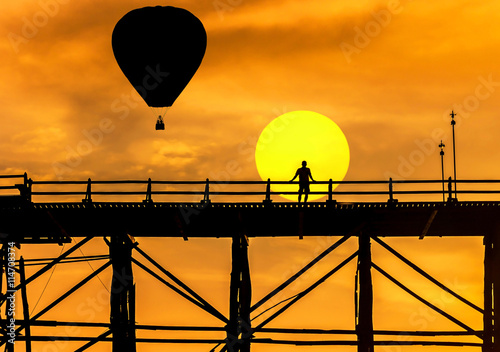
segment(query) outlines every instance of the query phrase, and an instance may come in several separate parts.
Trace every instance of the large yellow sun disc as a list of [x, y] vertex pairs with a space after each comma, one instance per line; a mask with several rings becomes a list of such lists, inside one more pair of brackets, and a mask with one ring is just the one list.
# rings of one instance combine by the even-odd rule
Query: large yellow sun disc
[[[262, 180], [283, 181], [288, 181], [292, 179], [303, 161], [307, 161], [308, 166], [315, 181], [327, 181], [331, 179], [335, 181], [342, 181], [347, 172], [350, 158], [349, 147], [345, 136], [339, 126], [326, 116], [310, 111], [294, 111], [283, 114], [270, 122], [261, 133], [256, 146], [255, 157], [257, 169]], [[276, 192], [298, 192], [298, 184], [286, 185], [273, 185], [272, 190]], [[311, 183], [311, 192], [322, 191], [327, 191], [328, 186]], [[324, 196], [310, 194], [309, 200], [319, 199]], [[297, 195], [281, 195], [288, 199], [297, 200]]]

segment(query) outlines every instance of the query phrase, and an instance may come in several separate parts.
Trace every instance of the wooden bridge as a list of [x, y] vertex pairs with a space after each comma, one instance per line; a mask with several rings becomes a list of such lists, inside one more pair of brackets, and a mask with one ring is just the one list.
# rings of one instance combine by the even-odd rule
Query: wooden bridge
[[[492, 200], [500, 191], [494, 189], [500, 182], [496, 180], [436, 180], [408, 181], [324, 181], [325, 192], [312, 192], [327, 197], [324, 201], [304, 203], [276, 201], [280, 193], [294, 194], [298, 192], [273, 192], [272, 188], [289, 182], [234, 181], [102, 181], [33, 181], [25, 175], [0, 176], [5, 180], [18, 179], [13, 185], [0, 185], [0, 235], [3, 245], [2, 256], [7, 279], [9, 274], [9, 248], [20, 243], [67, 243], [74, 237], [82, 237], [81, 241], [28, 278], [24, 278], [24, 259], [16, 259], [16, 269], [22, 281], [14, 287], [8, 287], [0, 302], [5, 305], [10, 291], [20, 291], [25, 313], [24, 319], [16, 321], [15, 336], [18, 341], [26, 341], [26, 350], [31, 351], [31, 341], [58, 340], [59, 336], [35, 336], [30, 333], [31, 326], [85, 325], [80, 322], [50, 322], [39, 319], [42, 315], [74, 292], [97, 274], [111, 265], [113, 270], [112, 287], [120, 285], [121, 290], [111, 290], [111, 322], [85, 324], [110, 328], [103, 335], [90, 337], [68, 337], [77, 341], [87, 342], [77, 351], [82, 351], [99, 342], [111, 341], [114, 351], [135, 351], [137, 343], [202, 343], [215, 345], [211, 351], [250, 351], [251, 344], [338, 345], [357, 346], [358, 351], [369, 352], [379, 345], [475, 346], [485, 351], [500, 351], [500, 328], [495, 329], [493, 307], [500, 307], [500, 294], [494, 294], [500, 285], [500, 201]], [[142, 237], [178, 237], [187, 240], [193, 237], [232, 238], [232, 269], [230, 287], [230, 310], [228, 316], [221, 313], [142, 250], [132, 238]], [[441, 283], [386, 244], [381, 238], [391, 236], [412, 237], [441, 236], [481, 236], [485, 243], [484, 307], [480, 308]], [[186, 331], [226, 331], [225, 340], [175, 339], [145, 339], [136, 337], [136, 330], [147, 329], [169, 330], [167, 326], [142, 326], [135, 323], [135, 288], [133, 284], [132, 264], [146, 271], [183, 297], [220, 320], [224, 325], [217, 327], [174, 327]], [[348, 263], [357, 259], [356, 326], [351, 330], [269, 329], [266, 325]], [[298, 272], [258, 302], [252, 305], [250, 275], [247, 250], [249, 237], [293, 237], [302, 238], [306, 236], [340, 236], [339, 240]], [[372, 268], [430, 308], [454, 323], [460, 330], [443, 332], [409, 331], [380, 331], [373, 328], [373, 292], [371, 274]], [[26, 286], [56, 264], [72, 259], [71, 254], [94, 237], [103, 237], [110, 248], [108, 262], [35, 316], [29, 316]], [[377, 243], [427, 279], [483, 315], [483, 326], [479, 328], [470, 327], [408, 288], [371, 260], [371, 243]], [[358, 237], [359, 248], [336, 267], [292, 300], [281, 306], [258, 326], [251, 326], [251, 314], [351, 237]], [[259, 332], [274, 332], [294, 334], [353, 335], [354, 340], [280, 340], [259, 338]], [[476, 336], [477, 342], [412, 341], [378, 340], [375, 336]], [[1, 319], [4, 334], [1, 342], [9, 349], [8, 317]], [[375, 197], [374, 201], [341, 201], [340, 198], [361, 197]], [[152, 265], [166, 276], [160, 277], [146, 265]], [[460, 201], [460, 197], [478, 197], [476, 201]], [[227, 190], [237, 186], [253, 190]], [[452, 191], [456, 183], [460, 184], [459, 191]], [[342, 190], [341, 186], [352, 186], [352, 190]], [[131, 254], [136, 252], [146, 264]], [[421, 201], [422, 197], [429, 197], [430, 201]], [[223, 196], [225, 201], [213, 201]], [[411, 198], [401, 202], [400, 197]], [[411, 197], [421, 198], [412, 202]], [[120, 273], [126, 273], [126, 281]]]

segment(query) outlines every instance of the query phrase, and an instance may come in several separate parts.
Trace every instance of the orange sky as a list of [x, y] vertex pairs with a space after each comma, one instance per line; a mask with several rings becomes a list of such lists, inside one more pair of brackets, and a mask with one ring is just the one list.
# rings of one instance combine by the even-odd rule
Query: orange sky
[[[0, 93], [2, 97], [0, 107], [0, 174], [27, 172], [34, 180], [134, 179], [181, 180], [227, 179], [228, 164], [240, 166], [228, 176], [232, 180], [259, 180], [252, 152], [260, 132], [272, 119], [287, 111], [311, 110], [329, 117], [344, 131], [351, 150], [351, 162], [346, 179], [440, 179], [439, 140], [446, 142], [446, 175], [452, 174], [450, 111], [458, 112], [457, 137], [457, 178], [497, 179], [500, 170], [496, 159], [500, 138], [498, 123], [500, 76], [497, 41], [500, 35], [499, 4], [494, 1], [368, 1], [239, 0], [150, 2], [135, 0], [106, 1], [84, 0], [19, 0], [0, 3]], [[198, 72], [167, 114], [165, 131], [154, 131], [155, 117], [126, 80], [115, 61], [111, 47], [111, 33], [116, 22], [131, 9], [156, 4], [187, 8], [203, 22], [208, 36], [207, 52]], [[192, 285], [226, 314], [229, 277], [229, 242], [225, 240], [142, 240], [143, 248]], [[466, 296], [481, 306], [482, 245], [480, 239], [392, 240], [396, 247], [444, 281], [456, 282]], [[273, 326], [353, 328], [352, 295], [354, 268], [352, 264], [319, 291], [275, 322]], [[251, 259], [255, 299], [259, 299], [323, 246], [320, 239], [295, 240], [252, 239]], [[386, 284], [377, 289], [375, 328], [417, 329], [420, 305], [376, 276], [374, 281]], [[167, 307], [151, 323], [207, 325], [214, 322], [195, 312], [185, 319], [178, 317], [182, 304], [172, 304], [162, 290], [156, 298], [166, 297]], [[318, 319], [325, 312], [317, 302], [332, 301], [332, 290], [341, 292], [328, 309], [330, 317], [345, 316], [335, 322]], [[434, 316], [427, 319], [426, 329], [455, 329], [442, 319]], [[457, 313], [474, 327], [481, 328], [481, 319], [460, 308]], [[147, 312], [157, 311], [154, 305], [137, 314], [141, 324], [150, 323]], [[55, 270], [54, 282], [64, 282], [69, 273], [62, 268]], [[157, 286], [145, 282], [141, 298], [150, 297]], [[95, 239], [89, 251], [105, 252], [102, 240]], [[58, 255], [60, 248], [47, 246], [45, 256]], [[99, 284], [80, 295], [80, 300], [103, 287]], [[24, 245], [25, 256], [41, 254]], [[160, 350], [159, 346], [141, 346], [141, 351]], [[186, 261], [186, 253], [195, 253], [196, 262]], [[439, 300], [441, 293], [429, 291], [430, 299]], [[106, 321], [106, 307], [95, 320]], [[279, 349], [271, 346], [274, 351], [304, 350], [290, 347]], [[63, 310], [71, 316], [76, 314], [71, 305]], [[390, 260], [380, 248], [380, 262]], [[82, 276], [90, 273], [88, 265], [81, 267]], [[265, 346], [253, 346], [255, 351], [271, 350]], [[64, 291], [63, 286], [54, 288], [56, 296]], [[41, 302], [49, 303], [50, 295], [45, 293]], [[206, 351], [208, 346], [199, 346], [190, 350]], [[451, 300], [445, 304], [451, 308], [457, 303]], [[58, 350], [73, 350], [68, 344]], [[457, 274], [455, 267], [468, 269]], [[315, 351], [333, 350], [317, 347]]]

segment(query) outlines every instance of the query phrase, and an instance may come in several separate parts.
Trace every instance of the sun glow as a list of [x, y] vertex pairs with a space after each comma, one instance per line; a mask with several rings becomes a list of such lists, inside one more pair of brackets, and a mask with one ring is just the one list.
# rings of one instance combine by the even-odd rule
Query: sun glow
[[[350, 158], [349, 148], [346, 138], [338, 125], [326, 116], [310, 111], [292, 111], [279, 116], [268, 124], [261, 133], [256, 146], [255, 158], [257, 167], [260, 176], [264, 181], [269, 178], [273, 181], [290, 181], [303, 160], [306, 160], [315, 181], [342, 181], [347, 172]], [[271, 189], [276, 192], [295, 192], [299, 189], [297, 183], [288, 185], [276, 185]], [[312, 183], [310, 192], [327, 191], [328, 185], [316, 185]], [[282, 194], [284, 198], [294, 200], [298, 199], [296, 195]], [[324, 196], [311, 194], [309, 200], [319, 199]]]

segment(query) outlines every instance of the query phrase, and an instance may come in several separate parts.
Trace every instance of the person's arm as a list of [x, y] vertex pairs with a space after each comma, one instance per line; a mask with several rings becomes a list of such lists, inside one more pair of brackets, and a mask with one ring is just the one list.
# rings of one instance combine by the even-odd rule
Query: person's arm
[[289, 182], [293, 182], [295, 180], [299, 173], [299, 171], [298, 169], [295, 175]]
[[313, 182], [317, 182], [313, 179], [311, 172], [309, 168], [309, 176]]

